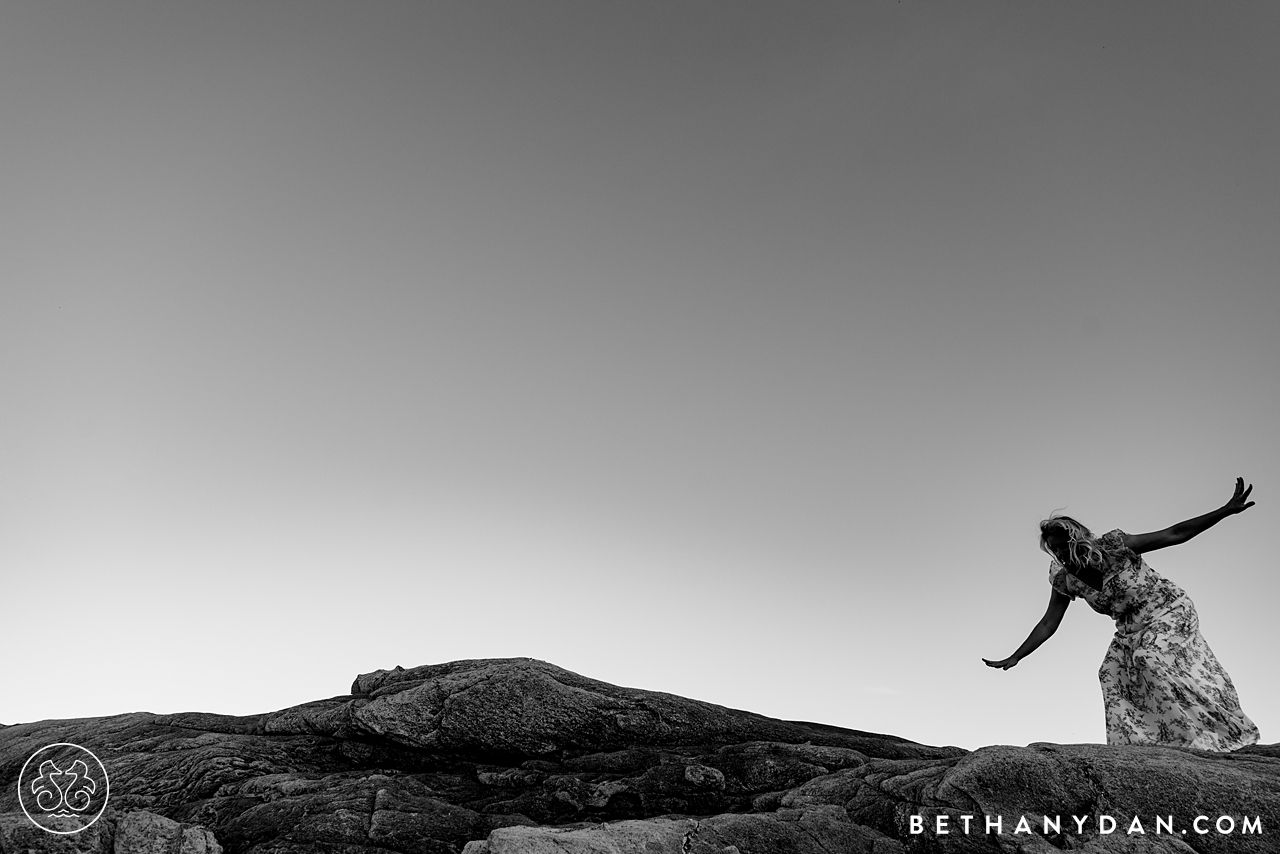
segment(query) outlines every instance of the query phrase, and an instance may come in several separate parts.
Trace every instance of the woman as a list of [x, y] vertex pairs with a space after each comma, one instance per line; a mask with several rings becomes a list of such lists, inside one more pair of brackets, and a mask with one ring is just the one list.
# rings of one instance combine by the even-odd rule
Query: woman
[[1041, 523], [1040, 547], [1053, 558], [1050, 568], [1051, 600], [1043, 617], [1014, 655], [999, 661], [983, 660], [988, 666], [1008, 670], [1054, 635], [1070, 602], [1080, 595], [1096, 611], [1116, 619], [1116, 633], [1099, 671], [1105, 706], [1108, 743], [1174, 745], [1226, 752], [1258, 741], [1258, 729], [1242, 710], [1233, 683], [1200, 634], [1195, 607], [1183, 590], [1152, 570], [1139, 555], [1183, 543], [1230, 515], [1238, 514], [1256, 503], [1247, 500], [1252, 488], [1238, 477], [1233, 497], [1221, 508], [1160, 531], [1132, 536], [1116, 529], [1096, 539], [1079, 521], [1058, 514]]

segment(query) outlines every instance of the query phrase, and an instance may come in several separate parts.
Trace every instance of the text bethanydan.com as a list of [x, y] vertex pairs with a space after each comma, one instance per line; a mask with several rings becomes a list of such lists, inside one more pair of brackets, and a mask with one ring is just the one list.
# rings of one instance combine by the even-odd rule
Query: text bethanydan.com
[[[1066, 827], [1080, 835], [1088, 833], [1102, 835], [1121, 833], [1128, 835], [1186, 835], [1190, 832], [1199, 835], [1259, 835], [1263, 832], [1260, 816], [1198, 816], [1180, 827], [1172, 815], [1148, 817], [1145, 821], [1138, 815], [1127, 821], [1104, 815], [1067, 816]], [[930, 819], [922, 815], [910, 815], [909, 820], [910, 835], [930, 833], [936, 836], [982, 834], [1035, 834], [1034, 821], [1024, 815], [1008, 822], [1003, 816], [937, 814]], [[1063, 816], [1041, 816], [1039, 832], [1045, 836], [1063, 834]]]

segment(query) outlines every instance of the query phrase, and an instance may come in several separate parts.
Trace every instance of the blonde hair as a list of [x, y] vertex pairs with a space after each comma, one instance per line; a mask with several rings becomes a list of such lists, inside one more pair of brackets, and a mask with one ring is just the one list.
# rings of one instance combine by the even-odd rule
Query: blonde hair
[[[1040, 541], [1041, 548], [1069, 568], [1086, 568], [1102, 571], [1106, 568], [1106, 558], [1103, 551], [1090, 531], [1083, 525], [1072, 517], [1055, 513], [1040, 523], [1041, 536]], [[1047, 534], [1055, 530], [1061, 531], [1066, 539], [1064, 553], [1060, 554], [1051, 549], [1046, 541]]]

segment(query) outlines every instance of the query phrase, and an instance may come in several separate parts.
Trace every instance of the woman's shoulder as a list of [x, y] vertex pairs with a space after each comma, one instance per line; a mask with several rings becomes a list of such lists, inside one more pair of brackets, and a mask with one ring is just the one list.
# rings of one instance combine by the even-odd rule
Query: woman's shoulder
[[1122, 530], [1118, 528], [1107, 532], [1097, 538], [1098, 542], [1103, 543], [1117, 543], [1123, 546], [1124, 538], [1128, 535]]
[[1118, 555], [1123, 558], [1137, 558], [1137, 553], [1133, 552], [1126, 544], [1128, 536], [1123, 530], [1118, 528], [1110, 531], [1097, 538], [1096, 542], [1103, 551], [1113, 555]]

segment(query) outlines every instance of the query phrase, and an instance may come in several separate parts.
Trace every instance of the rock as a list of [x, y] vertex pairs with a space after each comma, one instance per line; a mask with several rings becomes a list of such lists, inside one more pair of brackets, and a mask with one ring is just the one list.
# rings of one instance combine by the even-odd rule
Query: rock
[[164, 817], [143, 811], [133, 811], [125, 815], [116, 825], [113, 854], [222, 854], [223, 850], [210, 831], [202, 827], [183, 824]]
[[568, 829], [550, 828], [509, 828], [494, 832], [487, 840], [468, 843], [463, 854], [624, 854], [741, 854], [748, 851], [796, 854], [904, 854], [903, 844], [852, 823], [840, 808], [821, 806], [802, 810], [780, 810], [770, 814], [720, 815], [705, 819], [655, 819], [618, 822], [599, 826]]
[[23, 852], [27, 854], [54, 854], [63, 852], [81, 854], [222, 854], [223, 850], [210, 831], [202, 827], [186, 824], [144, 811], [132, 811], [119, 815], [109, 810], [96, 822], [80, 832], [63, 835], [50, 833], [36, 826], [22, 813], [0, 815], [0, 853]]
[[101, 820], [80, 833], [72, 835], [56, 835], [49, 833], [32, 823], [22, 812], [0, 814], [0, 854], [15, 854], [33, 852], [52, 854], [111, 854], [110, 827]]
[[695, 819], [674, 819], [659, 818], [650, 820], [623, 821], [591, 827], [561, 829], [557, 828], [507, 829], [495, 831], [485, 841], [470, 841], [463, 850], [463, 854], [617, 854], [624, 851], [644, 852], [648, 854], [682, 854], [689, 851], [685, 846], [686, 840], [698, 823]]
[[[1047, 854], [1065, 849], [1100, 854], [1280, 852], [1280, 745], [1258, 745], [1227, 755], [1180, 749], [1039, 744], [968, 751], [809, 722], [781, 721], [682, 697], [609, 685], [533, 659], [497, 659], [384, 670], [357, 677], [350, 693], [256, 716], [134, 713], [103, 718], [17, 724], [0, 728], [0, 851], [76, 851], [85, 854], [213, 854], [302, 854], [321, 850], [333, 854], [501, 854], [505, 852], [715, 852], [719, 854], [981, 852]], [[74, 837], [54, 836], [30, 824], [17, 805], [15, 780], [25, 760], [40, 747], [65, 740], [90, 747], [110, 770], [111, 802], [101, 821]], [[1218, 833], [1219, 816], [1233, 825], [1230, 833]], [[986, 833], [987, 819], [998, 822], [1000, 833]], [[1156, 819], [1172, 822], [1173, 833], [1159, 829]], [[1144, 832], [1127, 832], [1136, 816]]]
[[930, 748], [895, 737], [809, 724], [786, 722], [668, 694], [624, 688], [599, 682], [531, 658], [457, 662], [359, 675], [352, 687], [351, 720], [368, 732], [411, 747], [501, 756], [555, 756], [559, 754], [620, 751], [640, 744], [649, 747], [734, 744], [746, 741], [805, 743], [904, 757], [952, 755], [956, 750]]
[[[788, 789], [810, 779], [828, 774], [831, 770], [863, 763], [868, 759], [862, 752], [847, 749], [815, 747], [811, 745], [795, 745], [773, 742], [751, 742], [744, 744], [726, 746], [703, 759], [708, 764], [721, 770], [735, 789], [747, 792], [757, 792]], [[821, 759], [829, 765], [818, 764], [814, 759]]]

